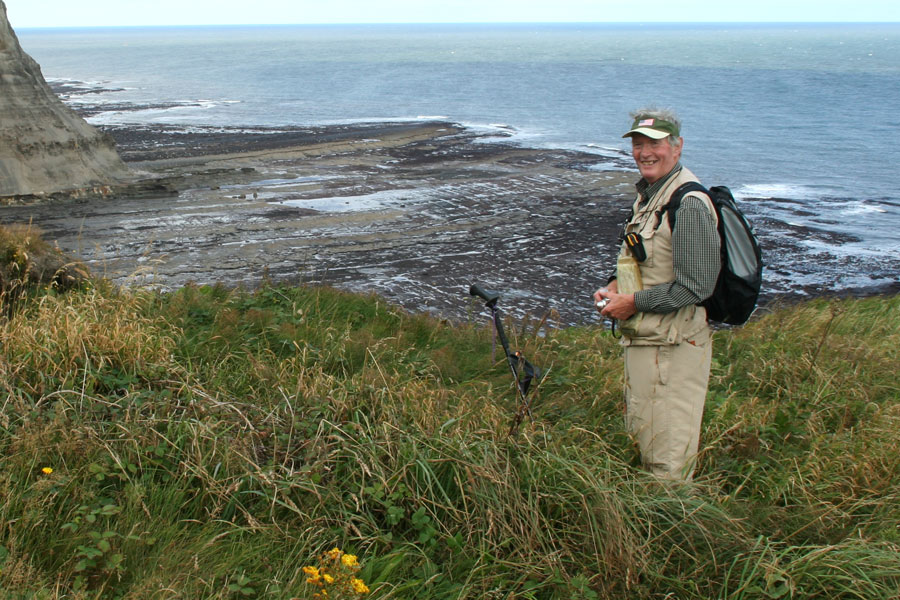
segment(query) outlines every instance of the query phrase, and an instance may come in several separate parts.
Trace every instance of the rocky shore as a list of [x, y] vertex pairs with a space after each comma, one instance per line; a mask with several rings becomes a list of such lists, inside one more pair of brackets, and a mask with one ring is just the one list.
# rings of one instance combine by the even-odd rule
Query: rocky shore
[[[115, 195], [110, 198], [1, 207], [0, 223], [32, 223], [45, 232], [45, 237], [87, 262], [93, 271], [117, 282], [172, 289], [190, 282], [254, 286], [264, 280], [323, 283], [355, 291], [375, 293], [411, 311], [432, 313], [453, 320], [483, 318], [483, 308], [466, 293], [471, 282], [501, 292], [501, 308], [510, 316], [544, 318], [562, 326], [598, 322], [589, 294], [605, 281], [635, 180], [629, 157], [520, 147], [449, 122], [420, 121], [300, 128], [252, 129], [158, 126], [104, 128], [144, 189], [159, 189], [159, 194]], [[811, 250], [810, 240], [839, 244], [853, 240], [835, 240], [826, 232], [795, 227], [761, 213], [753, 215], [766, 252], [767, 300], [834, 293], [898, 292], [896, 274], [888, 267], [843, 255]], [[847, 269], [882, 270], [884, 285], [859, 286], [834, 284]]]

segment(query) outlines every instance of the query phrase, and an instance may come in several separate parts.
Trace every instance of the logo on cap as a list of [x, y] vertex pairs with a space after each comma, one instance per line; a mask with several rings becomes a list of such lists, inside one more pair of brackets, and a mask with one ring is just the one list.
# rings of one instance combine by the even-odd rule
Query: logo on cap
[[637, 126], [640, 127], [651, 127], [655, 124], [655, 119], [651, 118], [648, 119], [640, 120]]

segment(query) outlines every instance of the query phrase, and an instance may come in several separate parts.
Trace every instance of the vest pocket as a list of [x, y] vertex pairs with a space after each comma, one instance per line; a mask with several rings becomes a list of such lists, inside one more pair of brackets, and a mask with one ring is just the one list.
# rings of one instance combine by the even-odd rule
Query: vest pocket
[[656, 230], [648, 228], [641, 232], [644, 249], [647, 258], [641, 263], [644, 267], [649, 268], [653, 267], [655, 262], [654, 257], [656, 253], [654, 252], [656, 243]]

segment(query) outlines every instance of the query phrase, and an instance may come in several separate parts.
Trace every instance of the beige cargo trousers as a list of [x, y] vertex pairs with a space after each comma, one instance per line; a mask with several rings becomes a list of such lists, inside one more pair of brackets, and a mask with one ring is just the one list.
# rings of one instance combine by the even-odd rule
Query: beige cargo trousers
[[712, 350], [712, 342], [709, 329], [704, 329], [695, 337], [674, 345], [650, 346], [626, 346], [625, 351], [625, 382], [626, 428], [639, 444], [645, 469], [664, 479], [691, 481], [693, 475], [701, 431], [701, 425], [708, 383]]

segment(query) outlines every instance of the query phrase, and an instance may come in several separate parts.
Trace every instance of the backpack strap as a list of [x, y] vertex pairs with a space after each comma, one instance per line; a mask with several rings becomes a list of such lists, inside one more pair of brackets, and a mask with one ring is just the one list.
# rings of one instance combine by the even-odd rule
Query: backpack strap
[[659, 217], [656, 227], [657, 230], [661, 224], [662, 218], [662, 214], [666, 213], [669, 223], [670, 229], [674, 232], [675, 222], [675, 215], [680, 206], [682, 198], [692, 192], [702, 192], [709, 197], [709, 192], [701, 183], [694, 181], [690, 181], [681, 185], [674, 191], [667, 204], [658, 211]]

